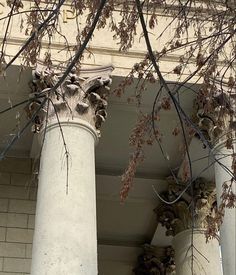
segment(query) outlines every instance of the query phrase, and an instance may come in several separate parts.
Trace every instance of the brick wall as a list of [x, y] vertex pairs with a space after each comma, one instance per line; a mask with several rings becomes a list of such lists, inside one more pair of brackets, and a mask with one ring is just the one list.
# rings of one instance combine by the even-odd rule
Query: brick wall
[[31, 160], [29, 159], [9, 158], [0, 162], [0, 275], [21, 275], [30, 274], [31, 255], [35, 213], [36, 199], [36, 189], [35, 184], [32, 178], [31, 167]]
[[[36, 202], [36, 193], [37, 189], [32, 178], [32, 164], [30, 159], [10, 158], [0, 162], [0, 275], [23, 275], [30, 274], [30, 270], [34, 225]], [[116, 248], [111, 246], [99, 245], [98, 252], [100, 257], [99, 264], [99, 274], [107, 275], [111, 275], [111, 269], [114, 274], [130, 274], [134, 265], [133, 261], [119, 258], [114, 261], [113, 257], [117, 257], [117, 248], [120, 252], [121, 247]], [[136, 259], [136, 253], [132, 256], [133, 253], [129, 252], [130, 255]], [[124, 251], [128, 249], [125, 246]], [[125, 251], [123, 255], [127, 255]]]

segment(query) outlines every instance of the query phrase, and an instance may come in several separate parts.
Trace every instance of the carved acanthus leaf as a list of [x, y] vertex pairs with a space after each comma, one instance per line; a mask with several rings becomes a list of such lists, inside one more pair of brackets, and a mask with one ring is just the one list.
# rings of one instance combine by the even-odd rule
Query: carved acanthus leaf
[[[213, 183], [205, 181], [203, 178], [199, 178], [193, 182], [193, 200], [191, 197], [191, 190], [187, 190], [185, 194], [181, 198], [181, 199], [174, 203], [169, 205], [163, 203], [154, 210], [157, 216], [157, 220], [162, 226], [166, 227], [166, 235], [175, 235], [185, 230], [192, 228], [192, 224], [196, 228], [200, 228], [204, 229], [207, 225], [207, 220], [206, 220], [208, 216], [214, 215], [216, 206], [216, 199], [215, 186]], [[172, 201], [179, 196], [181, 188], [183, 191], [186, 185], [178, 185], [170, 183], [169, 186], [168, 191], [162, 193], [162, 197], [169, 201]], [[191, 205], [194, 205], [194, 211], [192, 211]], [[193, 204], [190, 203], [193, 201]]]
[[[50, 102], [47, 114], [49, 120], [55, 118], [55, 112], [57, 112], [58, 117], [61, 118], [72, 119], [77, 117], [88, 122], [99, 132], [100, 127], [107, 117], [107, 112], [106, 112], [108, 96], [111, 83], [111, 73], [114, 68], [110, 66], [99, 70], [95, 69], [88, 71], [87, 69], [88, 77], [84, 74], [82, 78], [79, 72], [74, 68], [68, 75], [61, 85], [54, 91], [53, 88], [63, 75], [63, 72], [59, 72], [54, 70], [42, 69], [33, 71], [32, 92], [31, 97], [37, 96], [39, 98], [32, 104], [40, 104], [44, 96], [48, 97]], [[36, 132], [39, 132], [44, 120], [44, 114], [40, 113], [37, 117], [37, 121], [35, 121]], [[30, 105], [27, 112], [29, 117], [32, 117], [33, 109]], [[98, 75], [94, 74], [98, 71]], [[90, 74], [93, 77], [89, 77]]]
[[210, 89], [209, 96], [205, 96], [204, 92], [200, 91], [198, 96], [194, 103], [195, 111], [195, 120], [205, 137], [210, 143], [214, 143], [218, 139], [226, 135], [226, 134], [236, 130], [236, 117], [235, 113], [236, 109], [236, 87], [230, 87], [223, 83], [214, 82], [216, 83], [209, 83], [208, 88], [204, 90], [206, 94], [205, 90]]
[[137, 265], [134, 270], [133, 269], [135, 275], [175, 275], [175, 273], [174, 251], [172, 247], [158, 247], [146, 244], [143, 247], [143, 254], [142, 254], [138, 257], [138, 261]]

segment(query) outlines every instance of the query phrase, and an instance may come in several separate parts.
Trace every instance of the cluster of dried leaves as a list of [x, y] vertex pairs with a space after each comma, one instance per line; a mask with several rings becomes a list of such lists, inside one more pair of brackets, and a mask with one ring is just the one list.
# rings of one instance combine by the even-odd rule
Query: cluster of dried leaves
[[207, 241], [211, 239], [212, 238], [218, 238], [218, 233], [223, 222], [224, 217], [226, 208], [234, 208], [236, 205], [236, 194], [232, 191], [234, 183], [235, 185], [235, 181], [233, 178], [229, 183], [227, 182], [223, 183], [223, 191], [221, 197], [221, 202], [218, 206], [217, 209], [213, 215], [207, 217], [207, 226], [206, 233], [205, 231]]

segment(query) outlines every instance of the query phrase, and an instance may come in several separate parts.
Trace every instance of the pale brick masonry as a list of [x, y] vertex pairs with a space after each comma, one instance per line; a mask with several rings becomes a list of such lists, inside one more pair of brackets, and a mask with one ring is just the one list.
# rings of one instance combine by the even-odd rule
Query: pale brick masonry
[[30, 270], [32, 246], [36, 200], [36, 187], [32, 176], [31, 169], [32, 164], [30, 159], [9, 158], [0, 162], [0, 275], [23, 275], [30, 274]]

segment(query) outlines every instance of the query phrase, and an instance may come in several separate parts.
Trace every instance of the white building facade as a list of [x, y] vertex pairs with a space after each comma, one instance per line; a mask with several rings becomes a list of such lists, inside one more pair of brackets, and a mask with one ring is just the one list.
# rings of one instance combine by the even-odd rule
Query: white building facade
[[[166, 274], [187, 275], [193, 274], [200, 275], [236, 275], [235, 261], [236, 233], [235, 208], [227, 209], [220, 234], [220, 242], [215, 238], [206, 243], [206, 218], [214, 212], [217, 199], [220, 201], [223, 183], [230, 180], [227, 169], [232, 170], [232, 152], [225, 152], [224, 134], [209, 154], [195, 136], [188, 147], [193, 161], [193, 172], [196, 177], [194, 199], [195, 204], [194, 229], [192, 224], [189, 194], [186, 190], [182, 199], [171, 205], [164, 205], [157, 196], [155, 190], [164, 196], [178, 198], [180, 190], [165, 178], [169, 175], [168, 166], [181, 167], [184, 161], [180, 147], [182, 141], [180, 137], [176, 137], [175, 142], [170, 134], [178, 119], [173, 111], [162, 113], [163, 142], [170, 160], [168, 164], [162, 157], [158, 145], [148, 148], [145, 161], [138, 171], [128, 198], [123, 204], [120, 199], [121, 175], [127, 165], [130, 151], [128, 140], [128, 136], [137, 118], [135, 104], [127, 104], [127, 97], [132, 96], [135, 88], [135, 83], [127, 88], [127, 93], [121, 99], [112, 94], [108, 96], [126, 76], [135, 62], [139, 62], [145, 55], [144, 41], [135, 41], [133, 48], [126, 54], [121, 53], [116, 42], [110, 39], [106, 30], [100, 30], [88, 46], [93, 55], [85, 54], [82, 69], [70, 72], [60, 89], [67, 99], [54, 97], [50, 99], [53, 104], [47, 111], [43, 110], [39, 112], [33, 126], [34, 134], [29, 131], [23, 134], [0, 163], [0, 275], [96, 275]], [[0, 105], [2, 109], [28, 98], [32, 93], [39, 94], [50, 88], [62, 75], [64, 68], [53, 67], [53, 75], [40, 64], [33, 68], [26, 68], [20, 73], [20, 61], [16, 61], [0, 79]], [[22, 106], [2, 115], [0, 126], [2, 151], [8, 146], [15, 133], [19, 133], [31, 115], [45, 101], [41, 99], [22, 110]], [[12, 33], [8, 40], [8, 51], [9, 57], [13, 56], [26, 36], [20, 32], [18, 20], [14, 19], [12, 25]], [[71, 32], [71, 44], [75, 43], [74, 22], [74, 15], [69, 5], [64, 5], [62, 10], [61, 27], [63, 33]], [[55, 37], [52, 46], [52, 53], [59, 60], [65, 60], [65, 55], [61, 50], [64, 45], [59, 37]], [[182, 95], [183, 108], [190, 115], [193, 111], [194, 95], [187, 93], [185, 88]], [[143, 111], [151, 110], [154, 97], [152, 91], [157, 84], [149, 84], [144, 99]], [[216, 164], [203, 173], [199, 174], [212, 160], [212, 154], [225, 156], [223, 161], [227, 170]], [[178, 55], [165, 57], [162, 66], [164, 72], [173, 67], [173, 63], [178, 64]], [[5, 14], [6, 2], [0, 2], [0, 16]], [[175, 75], [170, 74], [166, 77], [175, 84]], [[169, 19], [160, 14], [160, 25]], [[221, 247], [223, 271], [222, 270], [219, 244]], [[164, 33], [163, 44], [168, 35]]]

